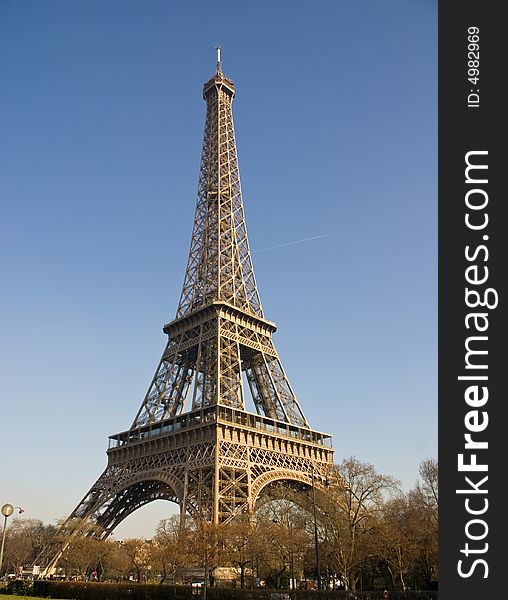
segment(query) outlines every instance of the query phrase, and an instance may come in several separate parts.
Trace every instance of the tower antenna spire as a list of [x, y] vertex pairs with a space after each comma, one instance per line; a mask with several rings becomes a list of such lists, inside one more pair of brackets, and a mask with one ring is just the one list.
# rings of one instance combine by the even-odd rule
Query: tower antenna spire
[[216, 47], [217, 55], [217, 73], [218, 73], [222, 72], [221, 61], [221, 48], [220, 44]]

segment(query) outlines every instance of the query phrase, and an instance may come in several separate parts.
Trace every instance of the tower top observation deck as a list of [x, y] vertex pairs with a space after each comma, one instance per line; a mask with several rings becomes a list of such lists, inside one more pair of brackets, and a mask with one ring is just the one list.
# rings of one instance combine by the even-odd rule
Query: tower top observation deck
[[217, 54], [216, 73], [203, 85], [203, 97], [206, 101], [211, 90], [216, 89], [219, 87], [225, 91], [233, 98], [235, 94], [235, 88], [233, 80], [225, 76], [222, 71], [221, 52], [221, 46], [216, 46]]

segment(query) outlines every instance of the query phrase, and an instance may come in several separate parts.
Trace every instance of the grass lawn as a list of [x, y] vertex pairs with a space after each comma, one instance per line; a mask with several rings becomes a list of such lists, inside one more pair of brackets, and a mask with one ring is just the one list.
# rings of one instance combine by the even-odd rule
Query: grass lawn
[[10, 595], [4, 595], [0, 596], [0, 598], [4, 598], [6, 600], [12, 599], [21, 600], [48, 600], [48, 598], [40, 598], [29, 596], [24, 596], [12, 595], [8, 594]]

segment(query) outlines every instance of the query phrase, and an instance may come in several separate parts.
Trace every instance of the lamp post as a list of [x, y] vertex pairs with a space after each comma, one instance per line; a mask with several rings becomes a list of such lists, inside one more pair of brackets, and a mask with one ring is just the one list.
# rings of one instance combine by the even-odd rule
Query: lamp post
[[5, 503], [1, 508], [1, 512], [4, 517], [4, 522], [2, 538], [0, 553], [0, 576], [1, 572], [3, 563], [3, 558], [5, 539], [6, 536], [7, 522], [8, 517], [12, 515], [15, 509], [19, 509], [19, 514], [25, 511], [19, 506], [15, 507], [9, 503]]
[[318, 533], [317, 520], [316, 507], [315, 484], [314, 468], [311, 472], [312, 476], [312, 500], [313, 506], [314, 528], [314, 541], [316, 561], [317, 581], [318, 590], [321, 590], [321, 579], [320, 558], [319, 554]]

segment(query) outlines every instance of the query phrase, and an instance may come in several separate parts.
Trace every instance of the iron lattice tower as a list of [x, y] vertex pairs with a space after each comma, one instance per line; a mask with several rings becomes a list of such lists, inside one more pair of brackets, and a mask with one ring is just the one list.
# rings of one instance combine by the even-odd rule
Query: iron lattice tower
[[[188, 515], [217, 523], [229, 521], [240, 513], [252, 513], [257, 500], [269, 484], [276, 481], [300, 482], [303, 486], [323, 486], [333, 463], [331, 436], [311, 429], [287, 378], [272, 340], [276, 325], [265, 319], [256, 285], [245, 223], [231, 104], [235, 95], [235, 84], [222, 73], [219, 49], [216, 73], [204, 84], [203, 96], [207, 106], [195, 217], [184, 283], [175, 319], [164, 326], [168, 341], [147, 393], [129, 430], [110, 436], [107, 467], [66, 521], [52, 546], [44, 573], [52, 573], [66, 546], [86, 519], [100, 526], [99, 537], [106, 538], [123, 519], [142, 506], [156, 499], [166, 499], [178, 503], [182, 520]], [[246, 391], [251, 395], [257, 413], [246, 411]]]

